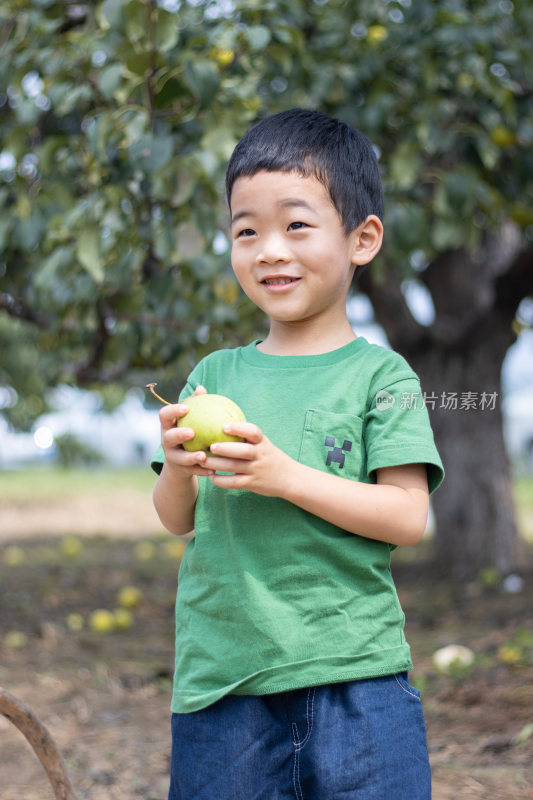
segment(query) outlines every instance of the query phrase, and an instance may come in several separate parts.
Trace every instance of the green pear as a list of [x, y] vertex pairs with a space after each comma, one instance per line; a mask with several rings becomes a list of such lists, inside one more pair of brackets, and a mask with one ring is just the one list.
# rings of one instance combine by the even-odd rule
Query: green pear
[[244, 414], [237, 404], [227, 397], [216, 394], [201, 394], [191, 396], [182, 402], [190, 409], [186, 415], [178, 420], [178, 427], [192, 428], [195, 434], [194, 438], [183, 443], [183, 448], [189, 451], [209, 450], [210, 445], [216, 442], [224, 442], [243, 441], [241, 437], [233, 436], [224, 433], [223, 426], [231, 422], [242, 422], [246, 421]]

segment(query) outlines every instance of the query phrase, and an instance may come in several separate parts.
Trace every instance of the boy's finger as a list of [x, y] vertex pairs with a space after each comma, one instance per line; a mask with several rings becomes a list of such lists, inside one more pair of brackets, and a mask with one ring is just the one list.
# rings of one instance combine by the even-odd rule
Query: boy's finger
[[188, 458], [185, 463], [180, 459], [178, 464], [174, 464], [172, 459], [168, 463], [171, 468], [178, 467], [181, 473], [186, 472], [184, 473], [190, 476], [205, 477], [210, 477], [216, 473], [205, 466], [205, 464], [198, 463]]
[[185, 427], [180, 427], [172, 426], [172, 427], [163, 431], [163, 437], [165, 444], [171, 447], [176, 447], [180, 446], [185, 442], [194, 438], [194, 433], [193, 429]]
[[204, 464], [205, 468], [215, 472], [220, 472], [236, 474], [245, 472], [248, 469], [246, 461], [230, 459], [231, 458], [208, 456]]
[[181, 451], [179, 455], [179, 462], [181, 466], [187, 467], [193, 469], [198, 469], [202, 471], [201, 474], [213, 472], [213, 468], [207, 465], [207, 460], [205, 452], [201, 451], [195, 452]]
[[253, 444], [257, 444], [263, 440], [263, 434], [260, 428], [255, 424], [247, 422], [232, 422], [223, 426], [223, 430], [226, 434], [231, 435], [238, 436]]
[[190, 395], [186, 398], [184, 400], [182, 404], [186, 406], [188, 397], [192, 397], [197, 396], [203, 394], [207, 394], [207, 391], [205, 387], [201, 385], [200, 385], [195, 388], [195, 389], [192, 395]]
[[220, 488], [229, 489], [235, 489], [246, 488], [245, 482], [247, 479], [247, 475], [240, 474], [222, 475], [218, 473], [215, 473], [209, 476], [210, 479], [213, 484]]
[[256, 449], [247, 442], [240, 443], [236, 442], [219, 442], [213, 444], [210, 446], [208, 456], [211, 454], [215, 455], [220, 458], [236, 460], [253, 460], [256, 456]]
[[162, 430], [168, 430], [176, 426], [178, 418], [184, 417], [188, 410], [187, 405], [181, 403], [166, 406], [160, 410], [159, 414]]

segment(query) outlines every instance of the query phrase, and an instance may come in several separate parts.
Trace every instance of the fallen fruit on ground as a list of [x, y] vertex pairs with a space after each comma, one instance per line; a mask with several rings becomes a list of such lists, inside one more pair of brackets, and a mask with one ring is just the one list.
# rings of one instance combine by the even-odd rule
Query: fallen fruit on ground
[[461, 645], [452, 644], [439, 649], [433, 654], [433, 664], [439, 672], [448, 673], [458, 669], [464, 669], [470, 667], [473, 663], [475, 659], [475, 653], [470, 649]]
[[117, 630], [128, 630], [133, 625], [134, 619], [133, 615], [128, 609], [124, 608], [119, 608], [114, 610], [114, 625]]
[[80, 555], [83, 548], [83, 542], [79, 537], [71, 535], [66, 535], [61, 541], [61, 550], [64, 555], [69, 558], [74, 558]]
[[90, 621], [90, 627], [93, 632], [101, 634], [109, 633], [115, 629], [115, 617], [113, 613], [105, 609], [97, 609], [91, 614]]
[[66, 621], [67, 627], [72, 631], [76, 632], [82, 630], [84, 626], [84, 619], [82, 615], [78, 613], [74, 612], [67, 616]]
[[134, 551], [135, 555], [138, 560], [147, 562], [154, 558], [155, 553], [155, 549], [154, 544], [150, 541], [141, 541], [136, 544]]
[[123, 587], [119, 592], [118, 597], [118, 606], [125, 608], [135, 608], [139, 603], [143, 595], [142, 591], [138, 587], [128, 585]]
[[6, 648], [12, 650], [21, 649], [25, 647], [28, 643], [28, 637], [23, 631], [14, 630], [6, 633], [3, 639], [3, 643]]
[[26, 555], [23, 549], [19, 547], [14, 545], [6, 548], [3, 555], [3, 560], [8, 566], [13, 567], [20, 566], [26, 562]]

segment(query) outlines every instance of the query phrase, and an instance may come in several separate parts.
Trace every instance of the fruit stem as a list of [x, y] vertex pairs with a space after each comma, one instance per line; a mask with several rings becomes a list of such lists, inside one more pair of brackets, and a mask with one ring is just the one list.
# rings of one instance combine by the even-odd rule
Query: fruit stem
[[154, 387], [157, 386], [157, 383], [150, 383], [146, 385], [146, 386], [155, 397], [162, 403], [166, 405], [172, 405], [167, 401], [165, 400], [159, 395], [154, 391]]

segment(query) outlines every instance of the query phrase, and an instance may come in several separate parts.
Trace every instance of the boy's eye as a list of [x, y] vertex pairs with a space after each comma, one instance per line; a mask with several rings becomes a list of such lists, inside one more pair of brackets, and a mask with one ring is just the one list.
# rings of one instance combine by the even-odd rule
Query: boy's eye
[[255, 235], [255, 231], [253, 229], [247, 228], [249, 229], [244, 229], [240, 231], [237, 235], [237, 238], [244, 238], [248, 237], [253, 236]]
[[298, 221], [291, 223], [288, 227], [289, 230], [299, 230], [303, 228], [307, 227], [306, 223], [300, 222], [301, 221]]

